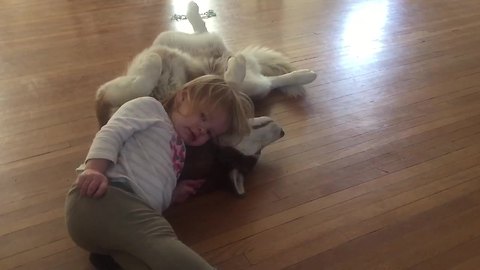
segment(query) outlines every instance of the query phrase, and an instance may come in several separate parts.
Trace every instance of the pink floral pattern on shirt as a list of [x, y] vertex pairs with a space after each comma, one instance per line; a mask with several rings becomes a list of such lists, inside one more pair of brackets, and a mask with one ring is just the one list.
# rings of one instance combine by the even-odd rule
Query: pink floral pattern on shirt
[[172, 160], [173, 168], [176, 174], [177, 178], [179, 177], [183, 168], [185, 160], [186, 153], [186, 149], [183, 140], [176, 134], [174, 134], [171, 139], [170, 144], [172, 155]]

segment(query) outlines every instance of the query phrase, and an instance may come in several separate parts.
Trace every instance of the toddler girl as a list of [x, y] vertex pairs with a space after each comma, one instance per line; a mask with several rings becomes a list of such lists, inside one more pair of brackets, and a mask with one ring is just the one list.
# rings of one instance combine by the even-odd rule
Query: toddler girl
[[198, 146], [220, 135], [226, 134], [242, 136], [249, 132], [247, 119], [253, 116], [253, 105], [246, 95], [229, 87], [221, 77], [207, 74], [188, 83], [172, 97], [162, 103], [151, 97], [143, 97], [132, 100], [121, 106], [104, 127], [96, 134], [86, 158], [86, 168], [78, 177], [67, 196], [66, 205], [66, 220], [68, 232], [73, 240], [81, 247], [91, 252], [111, 255], [123, 269], [213, 269], [206, 261], [177, 239], [173, 229], [161, 214], [172, 202], [183, 202], [200, 187], [202, 181], [188, 180], [177, 183], [177, 179], [182, 169], [185, 156], [185, 144]]

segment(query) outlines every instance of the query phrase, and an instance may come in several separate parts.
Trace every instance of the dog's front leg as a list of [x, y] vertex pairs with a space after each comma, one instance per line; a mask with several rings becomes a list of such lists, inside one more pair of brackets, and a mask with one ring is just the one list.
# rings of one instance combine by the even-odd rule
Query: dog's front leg
[[197, 4], [195, 2], [191, 1], [188, 6], [188, 8], [186, 16], [189, 21], [190, 22], [195, 33], [203, 33], [208, 32], [207, 27], [206, 29], [205, 23], [201, 17], [199, 13], [199, 8]]
[[96, 115], [100, 126], [104, 126], [110, 117], [112, 109], [118, 108], [120, 106], [124, 103], [135, 98], [150, 95], [155, 88], [162, 71], [162, 59], [158, 54], [145, 50], [134, 59], [127, 72], [127, 75], [116, 78], [104, 84], [97, 90], [96, 101]]
[[227, 63], [227, 68], [224, 75], [224, 78], [227, 83], [237, 87], [241, 86], [245, 79], [246, 73], [246, 60], [244, 56], [242, 55], [237, 55], [230, 58]]

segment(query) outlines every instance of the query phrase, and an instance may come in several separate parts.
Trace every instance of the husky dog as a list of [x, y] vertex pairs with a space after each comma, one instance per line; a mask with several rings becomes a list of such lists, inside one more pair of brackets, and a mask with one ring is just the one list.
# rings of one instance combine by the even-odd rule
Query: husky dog
[[174, 31], [164, 32], [158, 35], [153, 44], [135, 57], [127, 70], [126, 74], [104, 84], [98, 89], [96, 99], [96, 110], [98, 122], [102, 127], [108, 120], [112, 110], [120, 106], [127, 101], [142, 96], [153, 96], [159, 100], [163, 100], [179, 89], [187, 82], [195, 78], [208, 74], [223, 75], [226, 81], [245, 93], [252, 98], [262, 98], [268, 95], [272, 89], [278, 89], [288, 95], [293, 96], [303, 95], [305, 90], [302, 86], [315, 80], [316, 75], [313, 71], [305, 69], [295, 70], [284, 55], [271, 49], [260, 47], [249, 47], [237, 53], [231, 52], [226, 46], [220, 36], [214, 33], [209, 33], [198, 11], [197, 3], [189, 2], [187, 17], [196, 33], [190, 34]]
[[[205, 24], [199, 14], [197, 3], [189, 2], [187, 17], [194, 30], [194, 34], [172, 31], [160, 33], [151, 46], [136, 56], [131, 63], [125, 75], [107, 82], [98, 89], [96, 99], [96, 111], [99, 125], [103, 126], [109, 119], [112, 111], [131, 99], [143, 96], [152, 96], [159, 100], [164, 100], [181, 88], [188, 81], [207, 74], [223, 75], [227, 83], [244, 92], [253, 99], [263, 98], [276, 88], [288, 95], [293, 96], [303, 95], [305, 90], [302, 85], [312, 82], [317, 75], [309, 69], [295, 70], [286, 57], [280, 53], [264, 47], [249, 47], [235, 54], [228, 49], [219, 35], [207, 31]], [[207, 178], [207, 186], [217, 184], [219, 179], [229, 179], [236, 194], [245, 194], [243, 183], [246, 174], [252, 169], [259, 157], [260, 151], [266, 146], [282, 137], [284, 133], [280, 126], [269, 117], [260, 117], [249, 120], [253, 132], [243, 139], [222, 137], [217, 144], [210, 143], [203, 147], [188, 147], [184, 172], [180, 179], [190, 179]]]

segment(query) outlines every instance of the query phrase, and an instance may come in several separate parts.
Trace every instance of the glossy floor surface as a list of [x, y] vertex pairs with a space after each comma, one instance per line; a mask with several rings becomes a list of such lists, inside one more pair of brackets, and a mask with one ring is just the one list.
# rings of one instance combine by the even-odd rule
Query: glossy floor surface
[[[319, 77], [307, 87], [306, 98], [293, 100], [280, 95], [271, 95], [258, 110], [268, 113], [284, 127], [287, 136], [265, 150], [259, 163], [247, 181], [247, 197], [240, 199], [221, 191], [199, 197], [170, 211], [168, 217], [181, 239], [220, 269], [480, 269], [480, 1], [416, 0], [298, 0], [234, 1], [198, 1], [202, 13], [212, 8], [218, 16], [206, 19], [208, 28], [221, 34], [230, 48], [236, 50], [249, 45], [262, 45], [286, 52], [296, 67], [314, 69]], [[55, 0], [1, 0], [0, 5], [0, 203], [0, 269], [90, 269], [86, 253], [69, 241], [64, 224], [63, 204], [66, 191], [74, 179], [74, 169], [83, 159], [97, 127], [93, 107], [94, 94], [99, 85], [121, 74], [134, 55], [150, 44], [159, 32], [171, 29], [193, 32], [186, 21], [170, 21], [172, 14], [185, 14], [187, 1], [161, 0], [89, 0], [77, 1]]]

